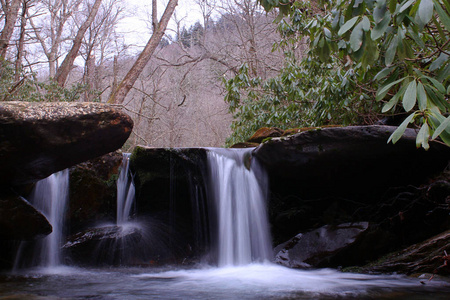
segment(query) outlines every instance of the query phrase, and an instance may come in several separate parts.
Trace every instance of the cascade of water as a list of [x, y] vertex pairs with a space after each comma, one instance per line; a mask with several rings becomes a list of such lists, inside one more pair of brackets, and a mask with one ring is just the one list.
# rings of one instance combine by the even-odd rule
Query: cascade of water
[[[52, 233], [36, 243], [33, 250], [33, 257], [31, 262], [26, 263], [27, 266], [55, 267], [61, 264], [61, 248], [63, 240], [63, 233], [64, 219], [69, 189], [69, 170], [67, 169], [53, 174], [48, 177], [37, 182], [29, 198], [31, 204], [44, 215], [52, 226]], [[22, 261], [27, 259], [21, 256], [19, 252], [14, 268], [16, 269], [20, 266], [23, 266]]]
[[271, 258], [270, 236], [266, 208], [266, 202], [268, 182], [267, 175], [261, 165], [251, 155], [251, 149], [209, 149], [208, 154], [208, 159], [210, 179], [210, 191], [216, 208], [218, 265], [222, 266], [233, 265], [244, 265], [252, 262], [268, 260]]
[[126, 223], [129, 219], [132, 205], [134, 203], [135, 193], [135, 187], [132, 181], [129, 177], [129, 165], [130, 153], [124, 153], [122, 162], [121, 169], [117, 183], [117, 225], [122, 225]]

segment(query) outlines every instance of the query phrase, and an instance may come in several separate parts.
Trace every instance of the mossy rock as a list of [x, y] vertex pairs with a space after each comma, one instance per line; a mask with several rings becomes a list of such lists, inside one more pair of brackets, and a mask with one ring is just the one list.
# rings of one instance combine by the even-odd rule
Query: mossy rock
[[282, 136], [284, 132], [282, 129], [274, 127], [265, 127], [258, 129], [253, 135], [247, 142], [252, 143], [260, 143], [264, 140], [268, 138], [276, 137], [280, 137]]

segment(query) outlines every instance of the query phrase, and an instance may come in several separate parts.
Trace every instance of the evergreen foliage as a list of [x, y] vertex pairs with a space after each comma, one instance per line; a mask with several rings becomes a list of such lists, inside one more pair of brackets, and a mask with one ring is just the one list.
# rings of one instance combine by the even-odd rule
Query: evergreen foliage
[[[37, 102], [44, 101], [55, 102], [64, 101], [66, 102], [77, 101], [83, 93], [87, 92], [94, 93], [89, 90], [87, 85], [79, 83], [74, 84], [69, 87], [62, 87], [52, 80], [45, 82], [40, 81], [36, 78], [35, 74], [26, 72], [23, 68], [19, 70], [20, 73], [17, 79], [15, 75], [15, 69], [12, 63], [0, 57], [0, 101], [20, 101]], [[98, 102], [98, 99], [93, 100]]]
[[[448, 0], [319, 0], [315, 2], [279, 0], [258, 0], [267, 11], [277, 7], [281, 10], [278, 18], [281, 41], [273, 48], [285, 51], [285, 65], [278, 76], [264, 81], [257, 77], [250, 78], [247, 65], [243, 65], [235, 77], [225, 81], [227, 92], [225, 99], [230, 105], [230, 110], [234, 113], [233, 134], [228, 143], [245, 140], [258, 128], [264, 126], [277, 126], [283, 128], [332, 124], [373, 124], [384, 115], [403, 116], [404, 120], [388, 141], [396, 143], [408, 125], [418, 127], [417, 146], [429, 149], [428, 141], [439, 137], [450, 146], [450, 119], [449, 115], [450, 71], [449, 59], [450, 55], [450, 4]], [[302, 58], [296, 57], [294, 49], [301, 38], [306, 38], [310, 48]]]

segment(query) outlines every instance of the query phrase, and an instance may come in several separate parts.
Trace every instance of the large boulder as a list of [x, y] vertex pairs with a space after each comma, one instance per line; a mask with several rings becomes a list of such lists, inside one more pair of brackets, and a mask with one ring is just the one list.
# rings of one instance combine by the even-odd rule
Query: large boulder
[[130, 135], [133, 123], [130, 117], [111, 106], [99, 103], [84, 103], [0, 102], [0, 179], [1, 185], [19, 185], [34, 182], [73, 165], [115, 150], [121, 147]]
[[350, 222], [368, 221], [375, 226], [369, 235], [376, 236], [377, 243], [367, 244], [368, 253], [374, 258], [428, 238], [447, 229], [450, 222], [450, 207], [445, 203], [450, 190], [449, 176], [444, 173], [440, 178], [434, 175], [441, 172], [448, 166], [450, 155], [450, 147], [433, 142], [430, 150], [417, 149], [415, 142], [416, 132], [409, 128], [396, 144], [387, 143], [388, 138], [397, 127], [387, 126], [352, 126], [309, 130], [288, 137], [274, 138], [264, 143], [254, 150], [254, 155], [266, 166], [269, 173], [270, 183], [269, 215], [273, 237], [276, 244], [284, 242], [299, 232], [305, 232], [328, 224], [335, 225]]
[[[275, 262], [288, 267], [297, 268], [324, 267], [335, 266], [331, 264], [349, 263], [351, 256], [356, 254], [350, 251], [352, 245], [356, 243], [367, 230], [369, 226], [368, 222], [360, 222], [356, 223], [351, 223], [341, 224], [337, 226], [332, 226], [328, 225], [309, 232], [298, 234], [288, 241], [280, 245], [275, 248]], [[341, 259], [336, 260], [336, 256]]]
[[277, 179], [277, 183], [290, 179], [302, 193], [329, 194], [330, 190], [337, 191], [350, 189], [354, 192], [364, 192], [371, 188], [382, 188], [419, 183], [433, 174], [441, 171], [447, 166], [450, 156], [450, 147], [432, 142], [430, 150], [417, 149], [415, 143], [416, 131], [412, 129], [407, 129], [404, 135], [395, 145], [386, 141], [396, 128], [391, 126], [350, 126], [318, 129], [314, 129], [296, 134], [287, 137], [273, 138], [255, 149], [254, 154], [267, 168], [271, 178]]

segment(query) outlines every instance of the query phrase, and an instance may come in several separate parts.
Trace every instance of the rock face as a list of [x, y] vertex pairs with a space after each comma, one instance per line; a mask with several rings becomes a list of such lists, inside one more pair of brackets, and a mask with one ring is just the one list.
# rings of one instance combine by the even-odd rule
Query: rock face
[[390, 273], [394, 272], [411, 275], [418, 273], [432, 273], [442, 275], [450, 275], [450, 253], [449, 249], [450, 241], [450, 230], [449, 230], [420, 243], [415, 244], [400, 252], [393, 253], [366, 267], [361, 269], [366, 272]]
[[52, 232], [52, 227], [44, 216], [26, 201], [20, 197], [11, 195], [0, 197], [0, 240], [29, 240], [39, 236], [45, 236]]
[[158, 249], [162, 257], [170, 248], [173, 253], [173, 259], [181, 261], [194, 255], [203, 254], [207, 246], [209, 237], [207, 211], [207, 198], [204, 181], [206, 177], [206, 149], [198, 148], [165, 149], [155, 148], [136, 147], [130, 158], [130, 169], [134, 177], [134, 181], [136, 188], [136, 205], [138, 216], [145, 218], [153, 224], [158, 223], [149, 227], [159, 230], [160, 239], [169, 241], [165, 248]]
[[0, 105], [0, 181], [2, 185], [19, 185], [34, 182], [73, 165], [115, 150], [121, 147], [131, 133], [133, 123], [129, 116], [116, 110], [111, 106], [98, 103], [55, 103], [3, 102]]
[[[293, 238], [275, 248], [275, 262], [282, 265], [293, 268], [327, 267], [331, 267], [330, 262], [338, 255], [345, 261], [349, 261], [344, 258], [355, 254], [348, 250], [367, 230], [369, 225], [367, 222], [353, 223], [355, 224], [348, 223], [335, 226], [328, 225], [306, 233], [300, 233]], [[334, 260], [333, 264], [339, 264], [339, 261]]]
[[401, 185], [420, 183], [429, 175], [443, 170], [448, 163], [450, 155], [450, 147], [433, 143], [430, 150], [416, 149], [415, 142], [416, 132], [412, 129], [407, 129], [403, 137], [394, 145], [386, 142], [396, 127], [387, 126], [353, 126], [351, 127], [341, 127], [317, 129], [303, 132], [284, 138], [273, 139], [261, 145], [254, 151], [254, 155], [267, 167], [272, 177], [294, 181], [298, 188], [305, 193], [309, 191], [313, 192], [324, 191], [324, 187], [332, 187], [335, 191], [342, 188], [347, 190], [350, 183], [355, 192], [364, 191], [368, 188], [391, 187]]
[[97, 225], [98, 223], [115, 222], [116, 218], [117, 196], [117, 188], [116, 183], [123, 158], [122, 153], [116, 151], [82, 163], [78, 164], [70, 169], [69, 190], [69, 197], [70, 201], [66, 219], [70, 230], [69, 234], [74, 234], [78, 232]]
[[[339, 256], [331, 259], [329, 266], [339, 266], [362, 265], [374, 260], [385, 254], [425, 240], [448, 229], [450, 222], [450, 203], [447, 198], [450, 193], [450, 173], [444, 171], [450, 160], [450, 148], [441, 144], [433, 143], [430, 150], [417, 149], [415, 143], [416, 132], [409, 128], [403, 137], [394, 145], [386, 142], [396, 127], [386, 126], [355, 126], [315, 129], [301, 132], [288, 137], [274, 138], [267, 141], [254, 150], [254, 154], [268, 169], [270, 181], [269, 217], [274, 240], [276, 244], [282, 243], [300, 232], [308, 232], [323, 226], [347, 223], [370, 222], [370, 227], [355, 247], [365, 255], [357, 255], [339, 265]], [[317, 266], [326, 266], [320, 262]], [[443, 172], [438, 178], [434, 176]]]

